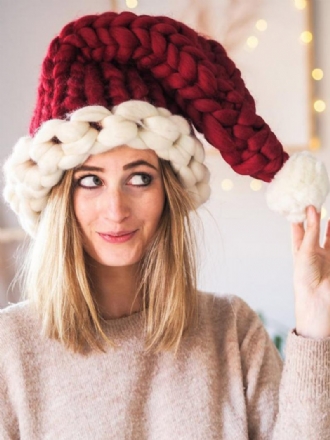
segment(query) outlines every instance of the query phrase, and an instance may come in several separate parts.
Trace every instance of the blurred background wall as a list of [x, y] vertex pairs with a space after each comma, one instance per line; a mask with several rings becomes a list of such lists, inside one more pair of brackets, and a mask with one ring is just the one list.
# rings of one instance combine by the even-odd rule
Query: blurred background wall
[[[0, 57], [1, 61], [0, 86], [1, 136], [0, 162], [4, 161], [18, 138], [27, 134], [29, 121], [33, 109], [40, 66], [50, 41], [65, 23], [82, 15], [110, 10], [130, 10], [139, 13], [170, 15], [223, 42], [242, 73], [256, 100], [258, 110], [290, 151], [312, 148], [330, 170], [330, 130], [327, 108], [314, 108], [314, 101], [330, 102], [330, 54], [327, 46], [330, 36], [328, 21], [330, 17], [330, 0], [314, 0], [309, 3], [312, 14], [307, 15], [308, 3], [304, 0], [206, 0], [202, 2], [190, 0], [157, 2], [150, 0], [92, 0], [50, 0], [46, 2], [39, 0], [0, 0]], [[265, 203], [265, 185], [234, 174], [216, 151], [208, 147], [207, 160], [212, 172], [212, 198], [199, 212], [205, 231], [200, 235], [200, 265], [199, 284], [201, 288], [218, 294], [235, 293], [243, 298], [264, 317], [270, 332], [282, 333], [294, 325], [290, 228], [287, 221], [270, 212]], [[18, 287], [9, 286], [20, 265], [21, 250], [20, 245], [24, 236], [14, 216], [1, 200], [0, 205], [0, 307], [19, 300]], [[322, 69], [324, 76], [320, 81], [313, 79], [311, 75], [314, 68]], [[330, 210], [329, 201], [325, 205], [324, 218]], [[303, 31], [312, 31], [312, 42], [308, 35], [302, 36]]]

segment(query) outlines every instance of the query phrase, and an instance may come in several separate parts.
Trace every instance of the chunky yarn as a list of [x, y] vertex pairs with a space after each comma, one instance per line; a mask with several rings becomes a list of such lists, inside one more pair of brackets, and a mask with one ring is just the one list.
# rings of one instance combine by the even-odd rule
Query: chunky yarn
[[[30, 137], [21, 138], [5, 166], [6, 180], [5, 197], [19, 217], [24, 229], [33, 235], [37, 228], [40, 214], [47, 202], [50, 189], [59, 182], [64, 171], [82, 163], [92, 154], [97, 154], [123, 144], [136, 148], [151, 148], [162, 158], [169, 161], [198, 206], [209, 198], [208, 172], [203, 163], [204, 151], [201, 144], [191, 132], [193, 127], [205, 136], [206, 140], [220, 151], [221, 155], [236, 172], [269, 182], [274, 179], [268, 193], [268, 204], [294, 222], [303, 219], [306, 206], [311, 203], [320, 208], [328, 191], [328, 180], [323, 167], [305, 158], [287, 161], [288, 156], [270, 128], [256, 112], [254, 100], [245, 86], [239, 71], [220, 44], [197, 33], [182, 23], [166, 17], [138, 16], [130, 12], [110, 13], [86, 16], [68, 24], [51, 43], [42, 66], [37, 102], [30, 126]], [[315, 188], [309, 188], [311, 180]], [[312, 176], [307, 173], [313, 168]]]
[[208, 142], [218, 149], [223, 157], [237, 173], [249, 175], [269, 182], [286, 160], [288, 156], [267, 124], [256, 113], [254, 100], [246, 88], [239, 71], [218, 42], [204, 38], [183, 24], [167, 17], [137, 16], [130, 12], [116, 13], [110, 12], [99, 15], [86, 16], [68, 24], [52, 42], [42, 67], [37, 103], [30, 127], [31, 134], [35, 132], [44, 121], [56, 118], [64, 119], [67, 113], [88, 105], [100, 105], [110, 108], [130, 99], [147, 101], [158, 107], [163, 107], [190, 120], [198, 131], [203, 133]]
[[290, 221], [296, 223], [305, 221], [306, 216], [306, 208], [310, 205], [315, 206], [318, 211], [321, 211], [322, 206], [329, 192], [330, 185], [328, 175], [324, 164], [306, 151], [292, 155], [268, 186], [266, 195], [268, 207], [284, 216]]
[[191, 196], [197, 207], [208, 199], [210, 192], [209, 183], [209, 173], [204, 164], [204, 150], [202, 144], [191, 132], [191, 128], [187, 121], [180, 116], [172, 115], [167, 109], [155, 107], [147, 102], [139, 101], [127, 101], [110, 110], [102, 106], [87, 106], [72, 113], [67, 120], [53, 119], [45, 122], [34, 137], [24, 137], [19, 140], [4, 167], [6, 182], [4, 194], [5, 198], [19, 218], [24, 229], [32, 236], [36, 233], [40, 214], [46, 205], [51, 188], [60, 181], [65, 170], [71, 169], [83, 163], [90, 155], [102, 153], [118, 146], [125, 145], [139, 149], [153, 149], [160, 158], [170, 161], [172, 167]]

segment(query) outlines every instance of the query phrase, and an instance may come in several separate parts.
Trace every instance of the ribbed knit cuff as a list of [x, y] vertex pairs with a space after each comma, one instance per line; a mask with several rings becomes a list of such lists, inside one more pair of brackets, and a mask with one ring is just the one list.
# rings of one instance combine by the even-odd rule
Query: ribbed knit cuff
[[315, 398], [330, 399], [330, 338], [317, 340], [306, 338], [299, 336], [293, 331], [289, 334], [286, 345], [284, 373], [286, 382], [289, 387], [291, 392], [300, 396], [300, 398], [317, 399]]

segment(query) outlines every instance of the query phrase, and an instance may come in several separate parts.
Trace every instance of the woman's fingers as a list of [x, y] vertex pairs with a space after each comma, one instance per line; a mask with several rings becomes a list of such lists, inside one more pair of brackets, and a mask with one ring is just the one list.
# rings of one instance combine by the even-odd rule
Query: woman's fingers
[[330, 250], [330, 220], [329, 218], [327, 225], [325, 236], [324, 247], [324, 249], [329, 250]]
[[300, 248], [301, 245], [305, 234], [305, 231], [303, 223], [293, 223], [291, 227], [292, 237], [292, 248], [293, 254], [296, 254]]
[[320, 215], [312, 205], [307, 208], [307, 220], [306, 225], [305, 236], [302, 245], [307, 249], [313, 249], [319, 246], [320, 236]]
[[[306, 211], [307, 217], [306, 225], [300, 223], [292, 224], [292, 246], [294, 255], [303, 245], [306, 250], [307, 248], [312, 249], [319, 246], [320, 226], [320, 215], [313, 206], [309, 206]], [[326, 235], [326, 243], [328, 248], [330, 249], [330, 225], [329, 223]]]

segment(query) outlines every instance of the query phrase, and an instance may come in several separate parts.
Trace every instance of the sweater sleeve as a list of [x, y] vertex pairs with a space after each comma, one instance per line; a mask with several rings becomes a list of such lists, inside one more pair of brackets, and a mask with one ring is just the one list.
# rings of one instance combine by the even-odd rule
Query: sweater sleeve
[[330, 339], [320, 340], [314, 340], [297, 336], [294, 332], [290, 333], [287, 340], [284, 366], [282, 371], [281, 361], [277, 351], [257, 316], [253, 312], [242, 307], [238, 312], [238, 318], [244, 331], [241, 344], [242, 369], [245, 391], [249, 438], [255, 440], [330, 440]]
[[242, 368], [245, 392], [249, 439], [257, 440], [330, 440], [330, 339], [320, 340], [313, 340], [297, 336], [294, 332], [290, 333], [287, 339], [285, 361], [282, 369], [280, 356], [256, 314], [243, 303], [237, 310], [237, 317], [238, 327], [240, 332]]
[[243, 302], [237, 312], [237, 322], [240, 345], [241, 359], [243, 379], [243, 384], [245, 392], [248, 438], [255, 440], [271, 440], [275, 425], [278, 408], [279, 388], [281, 379], [282, 367], [282, 360], [257, 314], [253, 311]]
[[5, 381], [0, 372], [0, 436], [1, 440], [19, 440], [19, 435], [17, 421], [9, 398]]
[[15, 338], [12, 337], [11, 332], [11, 326], [7, 317], [5, 310], [0, 310], [0, 440], [18, 440], [20, 437], [17, 417], [13, 405], [13, 395], [10, 395], [9, 390], [9, 378], [13, 369], [15, 368], [12, 362], [9, 354], [14, 344]]
[[274, 433], [273, 440], [325, 440], [330, 439], [330, 338], [323, 340], [313, 340], [299, 336], [292, 332], [288, 337], [286, 349], [286, 358], [280, 388], [278, 417]]

